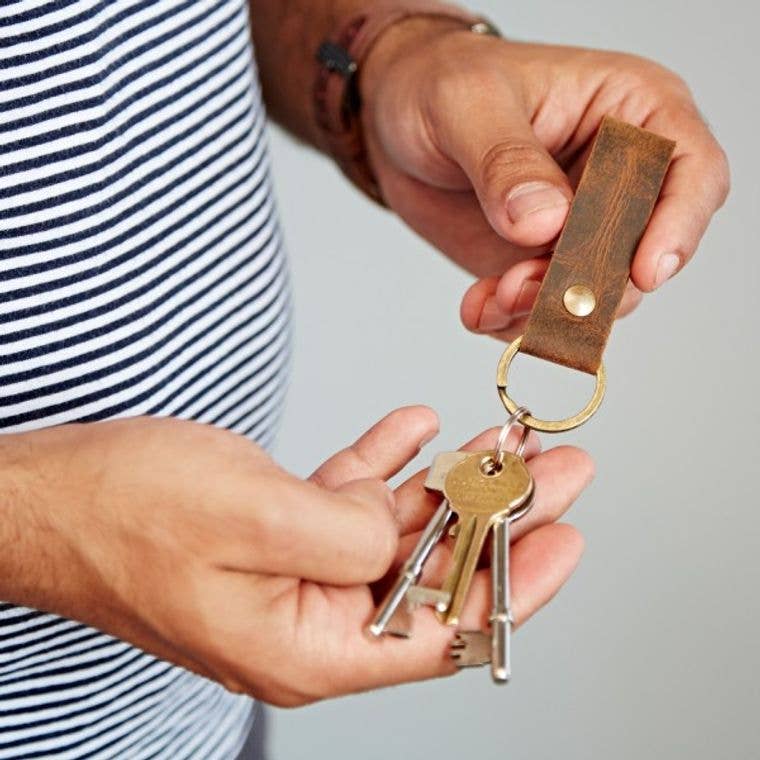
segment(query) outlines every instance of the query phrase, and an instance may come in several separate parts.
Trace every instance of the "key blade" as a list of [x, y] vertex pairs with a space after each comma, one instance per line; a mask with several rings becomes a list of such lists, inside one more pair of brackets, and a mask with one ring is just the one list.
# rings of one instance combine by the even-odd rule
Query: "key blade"
[[451, 600], [451, 595], [447, 591], [420, 586], [412, 586], [407, 593], [407, 598], [410, 605], [417, 606], [431, 606], [440, 612], [446, 612]]
[[412, 637], [412, 615], [408, 605], [402, 603], [395, 611], [385, 626], [384, 633], [399, 638], [407, 639]]
[[491, 662], [491, 655], [492, 643], [489, 635], [480, 631], [460, 631], [456, 635], [450, 647], [450, 656], [455, 662], [457, 668], [477, 667], [486, 665]]
[[376, 638], [388, 633], [407, 638], [411, 635], [411, 617], [409, 609], [408, 591], [417, 581], [422, 571], [425, 561], [441, 537], [452, 513], [449, 504], [445, 499], [436, 511], [420, 537], [417, 545], [407, 561], [402, 567], [393, 585], [389, 590], [377, 610], [374, 618], [368, 629], [369, 633]]
[[438, 614], [440, 618], [446, 625], [457, 625], [481, 554], [486, 537], [491, 528], [491, 522], [487, 516], [472, 514], [460, 515], [459, 529], [455, 542], [451, 568], [443, 583], [442, 590], [450, 595], [451, 601], [446, 611]]
[[493, 681], [497, 684], [506, 684], [511, 679], [511, 637], [512, 617], [510, 605], [509, 566], [509, 526], [510, 518], [503, 518], [494, 524], [493, 533], [491, 572], [493, 608], [490, 618], [492, 635], [491, 673]]
[[529, 500], [533, 490], [533, 479], [522, 458], [504, 451], [498, 467], [489, 469], [486, 465], [493, 462], [493, 452], [482, 451], [470, 453], [447, 473], [444, 488], [444, 494], [458, 519], [458, 532], [455, 540], [452, 567], [441, 588], [451, 594], [452, 601], [442, 620], [449, 625], [457, 624], [488, 533], [494, 523], [504, 520], [515, 510]]

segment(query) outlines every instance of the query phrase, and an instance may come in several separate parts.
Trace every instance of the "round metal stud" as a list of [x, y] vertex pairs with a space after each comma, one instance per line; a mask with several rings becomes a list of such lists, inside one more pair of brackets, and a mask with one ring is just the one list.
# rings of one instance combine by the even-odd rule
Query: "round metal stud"
[[586, 286], [582, 285], [573, 285], [564, 292], [563, 301], [566, 310], [571, 314], [578, 317], [586, 317], [594, 311], [596, 304], [596, 299], [592, 290]]

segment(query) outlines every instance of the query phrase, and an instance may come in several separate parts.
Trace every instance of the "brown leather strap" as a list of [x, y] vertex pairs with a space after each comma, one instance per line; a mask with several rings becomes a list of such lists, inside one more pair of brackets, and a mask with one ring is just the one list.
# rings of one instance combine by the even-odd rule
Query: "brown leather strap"
[[[566, 224], [559, 239], [525, 331], [520, 348], [523, 352], [592, 374], [596, 373], [629, 277], [632, 259], [652, 212], [668, 167], [675, 143], [649, 132], [605, 116], [600, 128], [574, 198]], [[589, 307], [588, 288], [596, 301], [592, 311], [584, 317], [573, 314], [565, 304], [565, 294], [572, 286], [581, 286], [587, 297], [581, 305]], [[570, 308], [576, 312], [583, 312], [570, 302]]]
[[497, 33], [495, 27], [481, 17], [472, 14], [457, 6], [433, 0], [380, 0], [368, 5], [366, 10], [349, 20], [333, 39], [322, 44], [317, 57], [321, 64], [315, 85], [314, 96], [316, 122], [322, 131], [322, 149], [333, 157], [346, 175], [373, 199], [382, 203], [381, 194], [367, 158], [359, 114], [360, 102], [357, 83], [361, 65], [382, 34], [393, 25], [407, 18], [423, 16], [449, 19], [459, 25], [483, 33]]

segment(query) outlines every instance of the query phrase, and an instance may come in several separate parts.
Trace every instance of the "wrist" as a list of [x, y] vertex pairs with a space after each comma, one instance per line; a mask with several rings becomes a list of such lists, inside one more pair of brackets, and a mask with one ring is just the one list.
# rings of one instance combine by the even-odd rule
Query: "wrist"
[[81, 499], [73, 490], [82, 486], [74, 465], [78, 435], [70, 430], [74, 425], [48, 430], [0, 436], [0, 547], [0, 600], [70, 616], [75, 614], [82, 600], [91, 590], [91, 584], [86, 581], [70, 536], [61, 526], [68, 524], [76, 533]]
[[[480, 34], [499, 34], [491, 24], [461, 8], [432, 0], [395, 0], [371, 6], [355, 16], [344, 20], [342, 26], [320, 46], [317, 57], [320, 64], [314, 90], [315, 121], [319, 137], [318, 143], [323, 150], [334, 158], [345, 174], [361, 189], [374, 199], [382, 202], [376, 176], [369, 165], [361, 112], [361, 91], [370, 93], [383, 72], [383, 65], [393, 53], [412, 46], [419, 48], [424, 42], [444, 30], [463, 29]], [[369, 76], [369, 84], [361, 85], [367, 59], [382, 39], [390, 34], [390, 40], [381, 47]]]
[[359, 89], [363, 103], [370, 103], [375, 92], [389, 70], [403, 60], [409, 54], [413, 54], [433, 43], [442, 36], [457, 32], [466, 34], [471, 32], [462, 23], [452, 18], [428, 16], [412, 16], [396, 23], [382, 34], [367, 55], [359, 75]]
[[42, 544], [42, 537], [51, 534], [51, 527], [46, 511], [46, 506], [40, 497], [43, 490], [42, 479], [46, 470], [44, 463], [38, 461], [35, 467], [30, 438], [33, 434], [3, 435], [0, 444], [0, 491], [2, 502], [0, 524], [0, 599], [26, 605], [37, 605], [40, 596], [47, 596], [49, 562]]

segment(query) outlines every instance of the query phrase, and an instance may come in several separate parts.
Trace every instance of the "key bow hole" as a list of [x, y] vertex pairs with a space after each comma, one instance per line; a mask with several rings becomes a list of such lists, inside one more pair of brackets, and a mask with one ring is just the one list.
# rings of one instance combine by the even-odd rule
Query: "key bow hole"
[[480, 470], [485, 477], [495, 477], [503, 470], [503, 462], [491, 455], [487, 455], [480, 463]]

